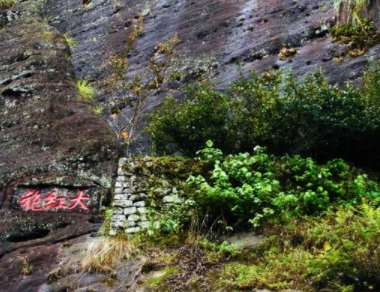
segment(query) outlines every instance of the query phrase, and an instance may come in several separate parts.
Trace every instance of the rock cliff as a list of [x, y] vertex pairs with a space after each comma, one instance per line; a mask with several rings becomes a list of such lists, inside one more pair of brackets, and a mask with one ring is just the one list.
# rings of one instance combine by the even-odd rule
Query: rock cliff
[[[123, 98], [126, 93], [117, 88], [106, 86], [104, 82], [112, 72], [109, 63], [111, 56], [123, 54], [133, 25], [140, 17], [144, 18], [144, 29], [128, 57], [130, 65], [129, 77], [144, 71], [158, 44], [177, 34], [181, 42], [176, 49], [180, 60], [180, 69], [184, 74], [180, 82], [189, 82], [200, 72], [210, 69], [213, 81], [221, 88], [253, 71], [261, 72], [274, 68], [292, 68], [297, 76], [301, 77], [306, 73], [322, 69], [332, 83], [341, 83], [348, 80], [357, 80], [367, 64], [380, 56], [380, 44], [375, 45], [362, 55], [353, 57], [348, 54], [349, 46], [333, 41], [329, 31], [335, 20], [335, 11], [331, 0], [264, 0], [127, 0], [31, 0], [18, 2], [13, 8], [0, 9], [0, 276], [0, 291], [37, 291], [47, 280], [48, 273], [57, 263], [58, 250], [63, 242], [97, 230], [99, 221], [96, 214], [101, 204], [107, 203], [115, 176], [120, 148], [117, 135], [132, 115], [131, 105], [127, 105], [116, 115], [107, 109], [102, 116], [93, 112], [93, 103], [105, 106]], [[139, 127], [139, 136], [132, 148], [134, 153], [146, 152], [150, 144], [142, 129], [145, 117], [161, 102], [166, 93], [161, 91], [149, 96], [143, 109], [144, 115]], [[97, 92], [94, 102], [79, 100], [76, 85], [77, 80], [88, 80]], [[31, 277], [20, 275], [14, 260], [27, 255], [37, 268]], [[291, 49], [291, 54], [281, 56], [282, 49]], [[377, 10], [371, 14], [379, 24]]]
[[[30, 284], [29, 279], [23, 282], [17, 280], [20, 275], [15, 264], [10, 269], [7, 258], [14, 259], [12, 251], [27, 248], [23, 251], [47, 262], [40, 268], [41, 273], [54, 262], [49, 260], [53, 256], [58, 245], [47, 248], [43, 244], [62, 241], [97, 229], [95, 214], [102, 203], [108, 199], [118, 155], [118, 148], [115, 136], [104, 120], [92, 112], [91, 105], [78, 99], [75, 74], [71, 63], [70, 54], [65, 38], [38, 13], [37, 1], [24, 1], [13, 8], [0, 13], [0, 179], [0, 274], [0, 291], [25, 291]], [[27, 247], [38, 245], [37, 251]]]
[[[335, 43], [329, 33], [330, 26], [335, 22], [336, 14], [331, 0], [315, 1], [309, 0], [295, 1], [289, 0], [251, 1], [241, 0], [232, 1], [226, 0], [200, 1], [181, 0], [175, 1], [166, 0], [148, 1], [115, 1], [97, 0], [83, 2], [71, 0], [67, 1], [48, 0], [45, 11], [50, 17], [50, 23], [63, 33], [70, 35], [77, 43], [72, 49], [72, 60], [78, 78], [91, 80], [99, 90], [98, 103], [109, 103], [124, 96], [118, 89], [104, 87], [101, 81], [110, 74], [109, 63], [111, 56], [122, 53], [125, 49], [128, 34], [135, 20], [144, 16], [144, 30], [137, 42], [134, 50], [129, 57], [131, 76], [143, 70], [154, 51], [155, 45], [177, 34], [182, 43], [176, 48], [182, 61], [181, 70], [188, 74], [183, 80], [190, 81], [198, 71], [202, 71], [206, 67], [211, 67], [214, 73], [213, 78], [219, 86], [223, 87], [240, 77], [249, 75], [253, 71], [261, 72], [273, 68], [292, 68], [299, 77], [307, 73], [322, 69], [333, 83], [341, 83], [345, 81], [357, 79], [368, 61], [379, 56], [380, 46], [376, 45], [365, 54], [354, 58], [347, 55], [348, 45]], [[128, 105], [116, 119], [110, 112], [105, 116], [115, 131], [123, 127], [132, 114]], [[163, 94], [153, 94], [146, 103], [145, 112], [149, 112], [162, 101]], [[147, 147], [146, 139], [140, 139], [133, 151], [137, 152], [146, 151]], [[295, 49], [294, 54], [282, 59], [280, 51], [284, 48]], [[374, 12], [373, 17], [377, 19], [378, 13]]]

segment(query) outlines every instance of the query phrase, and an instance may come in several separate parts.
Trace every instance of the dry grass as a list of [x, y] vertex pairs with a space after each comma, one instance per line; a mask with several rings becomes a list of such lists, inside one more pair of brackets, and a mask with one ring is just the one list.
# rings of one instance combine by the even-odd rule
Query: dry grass
[[89, 272], [111, 272], [115, 266], [123, 260], [129, 259], [132, 255], [136, 253], [136, 248], [134, 244], [130, 241], [124, 238], [117, 237], [113, 238], [107, 237], [102, 237], [95, 239], [89, 243], [87, 249], [83, 251], [82, 259], [80, 263], [82, 271]]

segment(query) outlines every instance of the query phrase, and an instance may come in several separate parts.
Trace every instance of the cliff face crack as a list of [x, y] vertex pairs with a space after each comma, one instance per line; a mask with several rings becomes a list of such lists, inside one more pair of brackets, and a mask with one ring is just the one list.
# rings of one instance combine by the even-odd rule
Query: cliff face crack
[[[31, 70], [27, 70], [22, 72], [21, 73], [6, 79], [0, 80], [0, 86], [6, 86], [12, 83], [13, 81], [20, 80], [20, 79], [32, 77], [32, 76], [35, 71]], [[17, 60], [16, 62], [18, 62]]]

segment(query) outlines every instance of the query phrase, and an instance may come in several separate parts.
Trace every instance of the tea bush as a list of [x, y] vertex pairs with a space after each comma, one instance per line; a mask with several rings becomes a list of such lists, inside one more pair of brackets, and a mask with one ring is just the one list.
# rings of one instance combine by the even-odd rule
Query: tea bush
[[320, 161], [337, 158], [341, 158], [367, 166], [377, 167], [380, 160], [380, 112], [379, 93], [380, 65], [374, 65], [364, 76], [364, 85], [359, 88], [347, 83], [341, 87], [330, 85], [322, 73], [318, 72], [308, 76], [301, 80], [296, 80], [291, 73], [282, 71], [270, 72], [260, 76], [254, 73], [250, 79], [237, 81], [224, 92], [220, 92], [208, 84], [193, 85], [186, 91], [184, 99], [179, 101], [169, 98], [152, 115], [147, 128], [159, 153], [172, 153], [178, 151], [191, 156], [209, 139], [213, 140], [216, 146], [226, 153], [235, 153], [249, 151], [256, 145], [266, 146], [270, 152], [278, 154], [299, 154], [316, 158]]
[[360, 203], [363, 199], [370, 200], [375, 203], [380, 202], [380, 192], [379, 185], [364, 174], [358, 173], [342, 160], [332, 160], [320, 166], [312, 158], [303, 158], [299, 156], [287, 156], [277, 157], [270, 155], [262, 147], [256, 147], [253, 154], [241, 153], [222, 157], [220, 150], [213, 148], [212, 142], [208, 142], [207, 147], [199, 152], [200, 158], [205, 159], [210, 163], [211, 169], [209, 176], [189, 176], [188, 183], [192, 191], [199, 218], [205, 218], [207, 227], [222, 222], [222, 226], [231, 229], [261, 226], [263, 222], [273, 220], [285, 222], [292, 218], [296, 218], [305, 215], [318, 215], [333, 206], [342, 205], [355, 205]]
[[187, 87], [186, 92], [188, 98], [181, 102], [177, 102], [174, 98], [167, 98], [164, 102], [153, 115], [148, 128], [157, 149], [161, 153], [171, 153], [180, 150], [190, 155], [194, 154], [210, 138], [224, 149], [230, 149], [234, 146], [228, 141], [231, 131], [227, 127], [226, 120], [229, 114], [230, 108], [230, 101], [229, 97], [215, 90], [209, 84], [195, 84]]

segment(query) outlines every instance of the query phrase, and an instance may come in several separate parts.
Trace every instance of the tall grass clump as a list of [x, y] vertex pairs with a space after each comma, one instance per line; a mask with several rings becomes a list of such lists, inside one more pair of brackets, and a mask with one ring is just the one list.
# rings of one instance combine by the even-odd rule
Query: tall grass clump
[[88, 272], [112, 272], [115, 267], [124, 260], [129, 259], [133, 254], [136, 250], [133, 243], [125, 238], [121, 237], [104, 237], [106, 236], [96, 238], [88, 242], [88, 245], [81, 256], [81, 270]]

